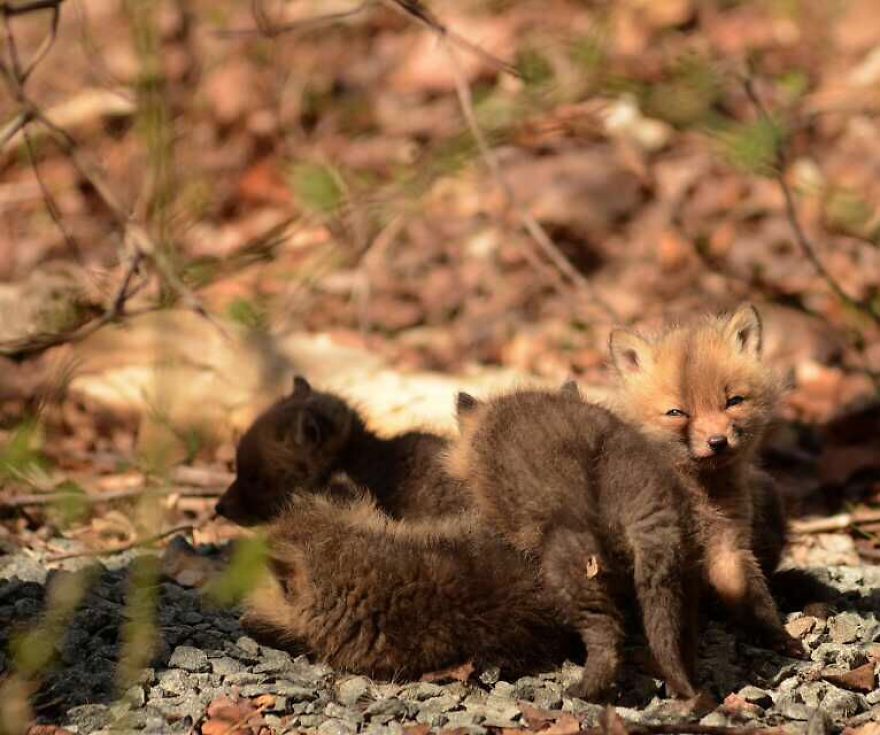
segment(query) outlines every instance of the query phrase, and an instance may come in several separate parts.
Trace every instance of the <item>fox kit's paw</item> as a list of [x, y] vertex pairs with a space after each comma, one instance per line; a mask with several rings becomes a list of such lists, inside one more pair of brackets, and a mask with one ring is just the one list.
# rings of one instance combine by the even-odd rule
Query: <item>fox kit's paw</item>
[[607, 702], [612, 700], [616, 682], [616, 670], [610, 670], [606, 667], [595, 667], [591, 668], [588, 661], [580, 679], [565, 690], [566, 695], [590, 702]]

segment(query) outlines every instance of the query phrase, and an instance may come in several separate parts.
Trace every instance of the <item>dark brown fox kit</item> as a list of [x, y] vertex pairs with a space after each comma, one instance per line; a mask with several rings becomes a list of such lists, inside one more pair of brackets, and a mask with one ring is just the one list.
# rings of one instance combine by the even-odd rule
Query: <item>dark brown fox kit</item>
[[613, 409], [642, 429], [670, 458], [691, 493], [705, 559], [707, 581], [727, 606], [758, 627], [775, 646], [796, 655], [802, 647], [786, 633], [764, 576], [775, 570], [785, 543], [785, 519], [779, 495], [771, 479], [754, 463], [757, 445], [773, 413], [780, 385], [760, 360], [762, 330], [758, 312], [747, 304], [728, 317], [709, 317], [690, 326], [672, 328], [651, 341], [624, 329], [611, 334], [610, 351], [620, 377], [619, 391], [612, 399]]
[[[587, 659], [581, 681], [570, 689], [572, 694], [593, 700], [605, 697], [617, 678], [623, 634], [622, 616], [615, 595], [620, 588], [635, 588], [649, 646], [673, 693], [692, 697], [691, 671], [696, 621], [685, 612], [685, 597], [695, 587], [689, 578], [700, 568], [690, 541], [688, 499], [671, 468], [655, 453], [646, 439], [606, 410], [584, 402], [568, 385], [560, 392], [522, 391], [480, 402], [464, 393], [459, 395], [458, 412], [461, 432], [448, 457], [449, 472], [466, 483], [485, 522], [538, 562], [543, 585], [566, 625], [575, 628], [587, 646]], [[688, 613], [696, 608], [688, 599]]]
[[536, 568], [525, 556], [463, 516], [423, 522], [391, 520], [368, 499], [332, 499], [318, 495], [296, 495], [278, 520], [268, 527], [271, 573], [248, 599], [245, 626], [284, 645], [304, 645], [332, 666], [383, 678], [414, 678], [424, 673], [471, 660], [517, 672], [562, 661], [567, 641], [541, 591]]
[[350, 404], [334, 394], [313, 390], [304, 378], [296, 376], [292, 393], [277, 402], [258, 417], [241, 438], [236, 451], [236, 478], [218, 502], [217, 509], [220, 514], [242, 525], [261, 523], [274, 519], [293, 494], [321, 492], [335, 488], [343, 493], [350, 484], [333, 482], [334, 475], [343, 474], [356, 485], [370, 490], [381, 508], [392, 517], [414, 519], [438, 516], [463, 509], [469, 497], [460, 484], [445, 474], [441, 457], [448, 444], [448, 439], [427, 432], [413, 431], [382, 439], [369, 429], [361, 416]]

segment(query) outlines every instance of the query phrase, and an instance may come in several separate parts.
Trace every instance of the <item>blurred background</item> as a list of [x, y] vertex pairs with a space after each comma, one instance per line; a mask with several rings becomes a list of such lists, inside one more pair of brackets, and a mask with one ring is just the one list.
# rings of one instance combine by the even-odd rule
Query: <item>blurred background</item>
[[[822, 515], [868, 511], [880, 501], [880, 126], [880, 5], [874, 0], [448, 0], [428, 7], [415, 0], [119, 0], [17, 0], [3, 3], [0, 181], [0, 542], [8, 555], [23, 547], [55, 555], [131, 547], [162, 530], [185, 526], [196, 542], [222, 541], [234, 531], [211, 517], [213, 501], [230, 477], [235, 438], [267, 403], [287, 390], [296, 371], [359, 402], [381, 431], [417, 424], [450, 428], [453, 391], [575, 376], [587, 390], [609, 383], [605, 343], [612, 325], [649, 326], [754, 301], [765, 319], [767, 362], [792, 385], [765, 453], [796, 511]], [[880, 520], [849, 522], [823, 548], [813, 535], [798, 551], [806, 564], [819, 549], [846, 564], [880, 559]]]

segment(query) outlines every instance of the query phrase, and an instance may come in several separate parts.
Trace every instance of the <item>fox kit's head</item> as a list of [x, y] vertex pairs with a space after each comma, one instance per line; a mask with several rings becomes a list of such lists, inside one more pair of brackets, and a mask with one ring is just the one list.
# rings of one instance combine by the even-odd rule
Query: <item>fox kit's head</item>
[[751, 452], [770, 419], [778, 393], [778, 383], [768, 368], [760, 363], [762, 331], [759, 315], [753, 306], [745, 305], [729, 316], [707, 318], [693, 325], [673, 328], [654, 339], [647, 339], [627, 330], [614, 330], [610, 340], [611, 356], [620, 378], [620, 389], [617, 398], [621, 412], [650, 435], [677, 449], [676, 461], [690, 461], [700, 468], [721, 465]]
[[304, 378], [296, 376], [291, 394], [277, 402], [258, 417], [240, 439], [236, 453], [236, 478], [217, 503], [218, 513], [242, 525], [251, 525], [273, 519], [295, 492], [312, 492], [324, 489], [353, 427], [360, 419], [354, 409], [334, 395], [313, 390]]

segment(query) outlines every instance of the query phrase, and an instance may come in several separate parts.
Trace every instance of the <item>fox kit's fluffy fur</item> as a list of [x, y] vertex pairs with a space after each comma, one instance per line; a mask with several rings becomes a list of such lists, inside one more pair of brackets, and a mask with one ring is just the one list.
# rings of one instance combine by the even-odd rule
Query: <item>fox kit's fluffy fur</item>
[[664, 449], [691, 493], [705, 557], [707, 581], [724, 603], [764, 630], [772, 642], [793, 653], [800, 648], [785, 632], [764, 577], [777, 567], [785, 540], [785, 521], [778, 492], [769, 477], [754, 464], [758, 444], [771, 418], [781, 388], [778, 381], [760, 361], [762, 330], [757, 310], [747, 305], [726, 317], [708, 317], [690, 326], [672, 327], [652, 340], [622, 329], [611, 333], [610, 352], [620, 378], [619, 389], [611, 401], [615, 411], [635, 424]]
[[361, 498], [331, 499], [318, 495], [296, 495], [277, 521], [269, 526], [270, 573], [248, 600], [244, 624], [282, 644], [304, 645], [334, 667], [384, 678], [412, 677], [471, 659], [512, 671], [562, 660], [564, 636], [540, 587], [535, 566], [522, 554], [462, 516], [429, 522], [397, 521], [378, 511], [372, 501]]
[[674, 473], [642, 435], [604, 409], [586, 403], [568, 387], [561, 392], [523, 391], [480, 402], [464, 393], [459, 396], [458, 412], [461, 432], [448, 457], [448, 468], [472, 490], [476, 506], [483, 519], [520, 549], [536, 558], [544, 587], [565, 623], [578, 631], [588, 649], [582, 680], [571, 689], [573, 694], [589, 699], [601, 699], [616, 681], [624, 632], [616, 592], [635, 587], [649, 645], [673, 692], [684, 697], [694, 694], [690, 679], [694, 621], [684, 613], [689, 571], [698, 568], [690, 541], [688, 500]]
[[357, 486], [368, 489], [380, 507], [392, 517], [414, 519], [432, 517], [462, 510], [468, 497], [462, 487], [443, 472], [441, 454], [448, 444], [448, 439], [426, 432], [412, 431], [383, 439], [371, 431], [357, 411], [343, 399], [331, 393], [313, 390], [304, 378], [296, 376], [292, 393], [277, 402], [258, 417], [241, 438], [236, 452], [236, 478], [216, 505], [219, 513], [240, 524], [247, 525], [273, 520], [293, 494], [323, 492], [329, 489], [344, 494], [350, 483], [333, 483], [334, 476], [343, 475]]

